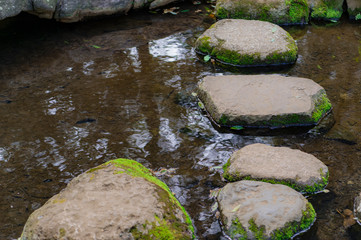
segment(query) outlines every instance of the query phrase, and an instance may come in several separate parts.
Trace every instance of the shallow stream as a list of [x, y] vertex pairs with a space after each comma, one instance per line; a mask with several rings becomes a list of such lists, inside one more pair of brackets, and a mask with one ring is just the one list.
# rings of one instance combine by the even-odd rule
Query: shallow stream
[[354, 239], [355, 235], [343, 227], [343, 218], [337, 211], [353, 208], [353, 200], [361, 188], [361, 25], [352, 23], [345, 19], [334, 25], [313, 24], [305, 27], [293, 27], [287, 29], [298, 42], [299, 56], [296, 65], [276, 72], [287, 75], [310, 78], [324, 87], [334, 107], [333, 112], [336, 123], [331, 131], [340, 132], [339, 140], [319, 134], [291, 134], [275, 136], [246, 136], [218, 132], [199, 110], [191, 94], [199, 81], [206, 75], [230, 73], [199, 61], [192, 46], [197, 36], [210, 26], [213, 20], [193, 11], [205, 6], [182, 5], [180, 10], [191, 9], [177, 15], [166, 14], [133, 13], [128, 16], [111, 18], [74, 24], [61, 24], [24, 15], [0, 22], [0, 239], [13, 239], [19, 237], [29, 215], [62, 189], [73, 178], [88, 169], [115, 158], [128, 158], [136, 160], [153, 170], [170, 169], [169, 174], [159, 177], [167, 183], [193, 219], [199, 239], [224, 239], [218, 222], [211, 208], [213, 200], [209, 198], [210, 190], [221, 187], [225, 184], [221, 179], [222, 167], [232, 152], [246, 145], [256, 142], [301, 149], [316, 156], [328, 166], [330, 172], [329, 193], [322, 193], [309, 197], [317, 212], [317, 220], [311, 230], [296, 239]]

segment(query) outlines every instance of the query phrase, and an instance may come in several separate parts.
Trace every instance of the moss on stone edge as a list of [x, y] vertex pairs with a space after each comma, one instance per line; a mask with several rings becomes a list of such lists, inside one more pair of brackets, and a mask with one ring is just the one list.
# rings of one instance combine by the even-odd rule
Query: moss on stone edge
[[305, 185], [307, 186], [298, 185], [294, 182], [290, 181], [278, 180], [274, 179], [258, 178], [253, 178], [250, 176], [242, 176], [238, 173], [232, 174], [228, 171], [230, 164], [230, 158], [225, 165], [224, 163], [223, 169], [224, 173], [223, 174], [223, 178], [228, 181], [230, 182], [234, 182], [244, 180], [258, 181], [265, 182], [273, 184], [280, 184], [288, 186], [299, 192], [303, 194], [314, 194], [324, 190], [328, 183], [329, 176], [329, 172], [327, 172], [325, 176], [321, 168], [320, 170], [322, 181], [321, 183], [315, 183], [312, 185]]
[[353, 20], [358, 20], [360, 19], [356, 19], [356, 16], [359, 14], [361, 14], [361, 8], [356, 8], [352, 10], [349, 8], [348, 9], [349, 18]]
[[[168, 199], [171, 203], [171, 205], [165, 207], [165, 214], [169, 216], [170, 222], [165, 219], [161, 219], [157, 216], [155, 216], [156, 221], [149, 224], [153, 227], [145, 234], [138, 230], [133, 228], [131, 231], [134, 235], [135, 239], [171, 239], [173, 238], [169, 238], [170, 234], [174, 237], [173, 239], [188, 239], [184, 236], [182, 236], [182, 231], [190, 230], [192, 234], [192, 239], [195, 239], [194, 228], [191, 220], [188, 214], [183, 207], [171, 192], [168, 186], [163, 182], [154, 176], [152, 174], [150, 170], [145, 167], [141, 164], [133, 160], [125, 159], [117, 159], [106, 162], [104, 165], [112, 164], [124, 170], [116, 172], [116, 174], [126, 173], [127, 174], [134, 177], [140, 177], [146, 179], [146, 180], [155, 184], [161, 188], [157, 191], [159, 196], [165, 203]], [[183, 212], [188, 229], [184, 229], [177, 221], [172, 220], [176, 218], [173, 210], [176, 206]]]
[[309, 229], [312, 225], [315, 220], [316, 216], [316, 213], [311, 203], [308, 202], [306, 206], [306, 210], [302, 211], [302, 217], [300, 222], [295, 221], [290, 223], [286, 224], [286, 226], [278, 230], [273, 231], [271, 235], [271, 239], [274, 240], [283, 240], [290, 239], [296, 234]]
[[283, 53], [277, 51], [273, 52], [266, 56], [266, 59], [262, 60], [260, 54], [261, 53], [247, 54], [241, 54], [237, 52], [222, 48], [222, 41], [216, 46], [210, 43], [210, 36], [203, 36], [198, 39], [196, 43], [196, 49], [203, 54], [208, 55], [218, 60], [221, 64], [237, 66], [261, 66], [274, 65], [293, 64], [297, 60], [298, 48], [294, 40], [291, 35], [287, 33], [286, 41], [288, 42], [287, 47], [288, 51]]
[[269, 3], [265, 4], [258, 4], [255, 11], [249, 11], [249, 6], [255, 4], [252, 0], [248, 2], [244, 1], [239, 3], [234, 3], [235, 7], [231, 9], [227, 9], [222, 7], [222, 3], [218, 3], [216, 7], [216, 17], [219, 19], [231, 18], [234, 19], [239, 19], [258, 20], [271, 22], [277, 24], [307, 24], [308, 22], [309, 11], [308, 2], [305, 0], [285, 0], [285, 4], [288, 8], [288, 15], [282, 16], [273, 13], [271, 11], [280, 7], [276, 4]]
[[312, 113], [312, 120], [317, 124], [332, 108], [332, 106], [325, 92], [323, 92], [317, 99], [315, 103], [314, 111]]
[[[307, 202], [306, 208], [302, 213], [302, 217], [300, 221], [295, 221], [288, 223], [282, 228], [276, 230], [271, 233], [271, 240], [283, 240], [290, 239], [297, 234], [301, 232], [305, 231], [310, 228], [315, 220], [316, 214], [314, 209], [311, 203]], [[248, 229], [252, 232], [253, 236], [248, 237], [247, 232], [245, 226], [244, 228], [237, 218], [232, 221], [231, 227], [225, 231], [232, 239], [241, 239], [239, 240], [254, 239], [261, 240], [266, 239], [265, 232], [265, 226], [257, 226], [253, 218], [248, 221], [249, 225]]]

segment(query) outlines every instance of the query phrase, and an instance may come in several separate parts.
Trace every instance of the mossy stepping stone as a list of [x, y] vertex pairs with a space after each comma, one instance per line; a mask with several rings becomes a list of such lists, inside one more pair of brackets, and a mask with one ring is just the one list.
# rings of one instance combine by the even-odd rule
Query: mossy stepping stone
[[315, 193], [324, 189], [328, 182], [328, 169], [326, 165], [312, 155], [301, 151], [284, 147], [274, 147], [263, 144], [251, 144], [235, 152], [234, 152], [224, 167], [224, 178], [229, 181], [238, 181], [243, 179], [254, 180], [258, 180], [273, 183], [280, 183], [291, 187], [303, 193]]
[[283, 29], [277, 25], [267, 22], [251, 20], [229, 19], [221, 20], [214, 24], [199, 37], [195, 44], [196, 50], [199, 54], [212, 57], [220, 63], [238, 66], [263, 66], [276, 65], [291, 64], [296, 61], [298, 48], [293, 38]]
[[293, 126], [309, 126], [316, 125], [331, 109], [331, 104], [324, 89], [320, 85], [309, 79], [293, 77], [286, 77], [278, 75], [229, 75], [227, 76], [208, 76], [203, 79], [198, 86], [198, 96], [213, 120], [222, 127], [234, 128], [239, 127], [277, 128]]
[[33, 212], [27, 221], [20, 240], [37, 239], [194, 239], [194, 232], [192, 223], [188, 215], [169, 189], [166, 184], [154, 177], [148, 169], [135, 161], [124, 159], [118, 159], [106, 163], [90, 170], [73, 179], [64, 190], [51, 198], [40, 208]]
[[343, 13], [343, 4], [344, 0], [309, 0], [310, 2], [311, 14], [311, 18], [314, 19], [318, 20], [335, 21], [339, 20]]
[[313, 224], [316, 215], [312, 206], [303, 195], [292, 189], [283, 185], [244, 180], [239, 182], [229, 183], [221, 189], [217, 197], [218, 204], [224, 229], [227, 235], [232, 239], [289, 239], [296, 234], [309, 228]]
[[267, 21], [272, 22], [278, 24], [288, 25], [293, 24], [307, 24], [309, 16], [309, 6], [307, 0], [274, 0], [270, 1], [258, 0], [217, 0], [216, 7], [216, 17], [220, 19], [228, 18], [239, 19], [247, 19]]

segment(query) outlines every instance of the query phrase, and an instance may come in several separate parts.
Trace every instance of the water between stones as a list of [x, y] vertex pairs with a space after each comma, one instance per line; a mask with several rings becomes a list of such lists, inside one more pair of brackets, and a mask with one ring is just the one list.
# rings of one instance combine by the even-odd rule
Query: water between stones
[[210, 122], [199, 110], [190, 93], [205, 75], [229, 72], [201, 63], [192, 49], [195, 39], [212, 23], [193, 11], [203, 6], [182, 5], [181, 9], [191, 9], [176, 16], [144, 13], [134, 13], [128, 16], [68, 25], [60, 24], [26, 15], [0, 22], [0, 203], [0, 239], [12, 239], [20, 236], [23, 226], [30, 213], [44, 204], [47, 199], [56, 194], [74, 177], [88, 169], [109, 160], [122, 157], [136, 160], [155, 171], [165, 168], [173, 168], [169, 175], [165, 174], [159, 177], [167, 183], [192, 217], [200, 239], [224, 239], [215, 215], [211, 210], [213, 200], [209, 199], [209, 191], [225, 185], [220, 176], [224, 164], [232, 152], [246, 145], [256, 142], [301, 149], [316, 156], [328, 166], [330, 172], [329, 193], [322, 193], [308, 198], [318, 213], [317, 221], [310, 231], [296, 239], [352, 239], [352, 234], [343, 227], [343, 219], [336, 209], [352, 208], [354, 198], [361, 189], [361, 141], [361, 25], [349, 23], [345, 18], [340, 23], [329, 26], [314, 24], [303, 28], [297, 27], [286, 28], [298, 42], [299, 56], [296, 65], [276, 72], [293, 76], [311, 78], [325, 88], [328, 95], [333, 104], [336, 123], [333, 130], [341, 139], [350, 141], [335, 141], [332, 134], [327, 138], [319, 134], [307, 134], [271, 136], [245, 136], [217, 132]]

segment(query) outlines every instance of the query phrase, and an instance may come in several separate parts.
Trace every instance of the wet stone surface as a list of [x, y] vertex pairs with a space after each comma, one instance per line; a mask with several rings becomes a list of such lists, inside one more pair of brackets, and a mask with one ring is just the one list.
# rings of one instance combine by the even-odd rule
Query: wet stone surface
[[[360, 153], [361, 117], [359, 109], [361, 98], [361, 57], [359, 53], [361, 30], [361, 24], [351, 24], [345, 18], [340, 24], [328, 26], [318, 25], [287, 29], [297, 41], [299, 55], [296, 64], [277, 73], [313, 79], [324, 88], [333, 105], [333, 112], [336, 122], [355, 134], [358, 141], [353, 145], [326, 139], [320, 134], [292, 134], [273, 136], [246, 136], [216, 131], [207, 117], [200, 112], [196, 102], [177, 102], [178, 93], [185, 92], [191, 95], [200, 80], [210, 74], [231, 74], [198, 61], [192, 47], [198, 36], [212, 24], [194, 11], [202, 6], [181, 5], [181, 10], [191, 10], [177, 15], [163, 14], [132, 14], [128, 16], [68, 25], [59, 24], [25, 15], [0, 22], [0, 41], [2, 48], [0, 52], [0, 131], [0, 239], [10, 240], [19, 237], [29, 215], [64, 188], [69, 181], [84, 171], [112, 159], [121, 158], [134, 159], [156, 172], [162, 169], [173, 169], [160, 176], [175, 194], [194, 221], [198, 238], [225, 239], [215, 214], [211, 209], [213, 202], [209, 197], [209, 191], [224, 186], [221, 168], [234, 151], [252, 143], [264, 143], [274, 146], [283, 146], [302, 150], [315, 156], [328, 166], [330, 173], [328, 192], [308, 197], [317, 212], [317, 219], [310, 231], [294, 239], [331, 239], [350, 240], [354, 236], [343, 227], [343, 218], [335, 209], [353, 209], [354, 198], [359, 194], [361, 185]], [[84, 119], [96, 119], [77, 124]], [[256, 74], [264, 73], [261, 68]]]

